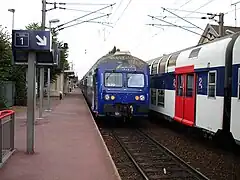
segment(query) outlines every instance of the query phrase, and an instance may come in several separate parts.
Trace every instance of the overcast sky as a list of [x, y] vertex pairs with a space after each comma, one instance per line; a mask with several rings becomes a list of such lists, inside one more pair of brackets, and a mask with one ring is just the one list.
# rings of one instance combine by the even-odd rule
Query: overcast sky
[[[193, 27], [193, 26], [177, 18], [170, 18], [174, 16], [160, 8], [161, 7], [191, 11], [216, 13], [223, 12], [230, 12], [225, 15], [225, 25], [235, 26], [235, 17], [234, 8], [231, 4], [239, 1], [237, 0], [131, 0], [56, 0], [56, 2], [71, 3], [68, 5], [62, 5], [57, 7], [64, 7], [68, 9], [74, 9], [88, 11], [93, 11], [104, 7], [107, 5], [77, 5], [72, 3], [95, 3], [107, 4], [116, 3], [113, 7], [100, 11], [102, 13], [113, 13], [109, 16], [94, 20], [96, 21], [112, 23], [110, 27], [95, 23], [86, 23], [65, 29], [60, 32], [59, 38], [69, 44], [69, 62], [73, 61], [75, 70], [80, 78], [86, 73], [96, 60], [112, 49], [114, 45], [122, 50], [128, 50], [134, 55], [146, 61], [152, 58], [160, 56], [165, 53], [173, 52], [196, 44], [201, 36], [175, 27], [165, 27], [163, 29], [146, 25], [147, 24], [167, 24], [158, 20], [154, 20], [146, 15], [161, 16], [169, 16], [164, 20], [180, 25]], [[15, 8], [15, 29], [24, 29], [26, 25], [32, 22], [41, 22], [41, 4], [42, 0], [8, 0], [1, 3], [0, 10], [1, 15], [0, 24], [6, 27], [11, 32], [12, 20], [12, 13], [8, 12], [8, 8]], [[60, 23], [51, 25], [54, 26], [66, 22], [78, 17], [83, 16], [86, 12], [70, 10], [58, 10], [52, 10], [47, 12], [46, 27], [50, 19], [59, 19]], [[176, 11], [170, 10], [181, 17], [188, 16], [187, 19], [201, 28], [204, 29], [207, 23], [217, 24], [210, 20], [203, 20], [198, 18], [206, 15], [205, 14]], [[103, 14], [95, 13], [80, 20], [86, 20], [103, 15]], [[240, 26], [240, 11], [237, 11], [237, 25]], [[202, 34], [203, 30], [195, 28], [188, 29]], [[52, 8], [54, 5], [47, 5], [47, 9]], [[236, 7], [240, 9], [240, 2]]]

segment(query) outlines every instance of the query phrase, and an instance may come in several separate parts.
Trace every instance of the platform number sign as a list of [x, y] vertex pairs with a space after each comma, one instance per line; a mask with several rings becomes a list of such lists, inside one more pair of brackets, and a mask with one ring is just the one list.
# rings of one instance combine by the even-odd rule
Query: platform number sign
[[15, 37], [15, 47], [29, 47], [29, 33], [23, 32], [16, 32]]
[[202, 84], [202, 77], [199, 78], [198, 86], [201, 91], [203, 87]]

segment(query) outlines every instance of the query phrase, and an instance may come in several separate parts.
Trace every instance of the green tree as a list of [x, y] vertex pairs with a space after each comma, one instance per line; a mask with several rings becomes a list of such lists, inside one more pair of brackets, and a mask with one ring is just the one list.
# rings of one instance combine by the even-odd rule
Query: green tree
[[[63, 46], [63, 42], [59, 42], [57, 37], [58, 35], [58, 33], [53, 29], [51, 29], [52, 37], [52, 43], [58, 43], [60, 48], [62, 48], [60, 56], [61, 57], [60, 61], [60, 65], [59, 67], [61, 68], [53, 67], [51, 69], [51, 81], [54, 81], [56, 79], [57, 75], [61, 73], [63, 70], [68, 69], [69, 65], [68, 64], [67, 57], [68, 59], [68, 50], [66, 49], [62, 49], [64, 48]], [[31, 30], [40, 30], [41, 28], [41, 27], [40, 23], [32, 23], [28, 25], [27, 24], [26, 29]], [[46, 71], [45, 73], [47, 73]]]
[[[52, 37], [52, 41], [53, 45], [55, 43], [59, 44], [59, 46], [62, 50], [60, 52], [60, 65], [58, 67], [54, 67], [56, 66], [50, 68], [51, 70], [51, 82], [54, 82], [59, 74], [64, 70], [69, 69], [69, 65], [67, 60], [68, 56], [68, 51], [67, 49], [63, 49], [63, 42], [59, 42], [58, 39], [58, 33], [53, 29], [51, 29]], [[28, 25], [27, 24], [26, 29], [31, 30], [40, 30], [41, 28], [41, 24], [39, 23], [32, 23]], [[45, 68], [45, 74], [44, 72], [45, 79], [44, 77], [45, 82], [44, 83], [48, 82], [47, 81], [47, 72]], [[39, 81], [39, 75], [37, 72], [37, 78], [39, 83]], [[39, 84], [38, 83], [38, 88], [39, 86]], [[38, 73], [38, 70], [37, 71]]]
[[5, 108], [6, 106], [6, 101], [4, 92], [2, 90], [4, 81], [10, 81], [11, 79], [12, 74], [13, 70], [11, 64], [11, 49], [10, 36], [7, 31], [3, 28], [2, 29], [0, 24], [0, 109]]

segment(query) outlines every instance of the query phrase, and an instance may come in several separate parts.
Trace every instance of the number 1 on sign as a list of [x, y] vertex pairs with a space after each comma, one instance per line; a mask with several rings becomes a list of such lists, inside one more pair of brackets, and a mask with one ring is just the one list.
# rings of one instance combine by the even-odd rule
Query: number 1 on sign
[[21, 44], [22, 46], [24, 44], [23, 37], [20, 38]]

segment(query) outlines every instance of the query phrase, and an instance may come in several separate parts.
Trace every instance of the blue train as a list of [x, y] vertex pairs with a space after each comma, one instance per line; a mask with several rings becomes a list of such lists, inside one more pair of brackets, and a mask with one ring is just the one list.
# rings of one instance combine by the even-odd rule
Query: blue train
[[82, 91], [92, 111], [96, 117], [121, 117], [125, 119], [130, 119], [136, 117], [147, 117], [149, 108], [149, 68], [147, 63], [140, 59], [131, 55], [129, 51], [125, 52], [118, 51], [114, 54], [109, 54], [104, 56], [98, 60], [86, 74], [82, 79], [80, 83], [82, 88]]

